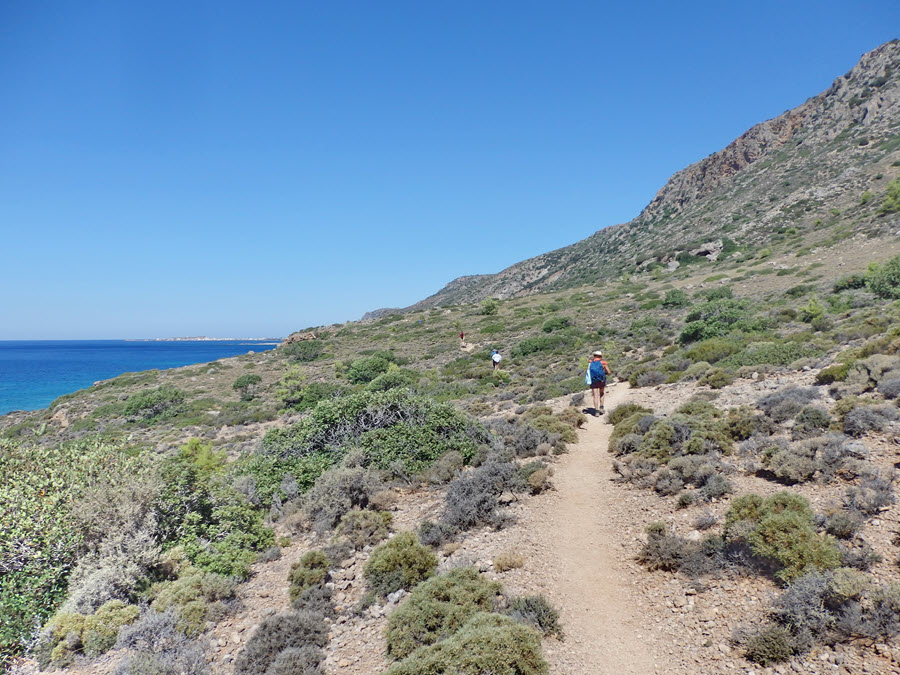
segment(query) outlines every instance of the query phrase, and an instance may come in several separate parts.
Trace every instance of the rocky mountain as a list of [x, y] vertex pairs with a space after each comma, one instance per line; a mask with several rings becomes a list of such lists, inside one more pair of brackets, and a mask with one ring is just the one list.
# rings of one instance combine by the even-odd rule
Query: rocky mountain
[[[852, 236], [896, 237], [899, 225], [897, 214], [882, 214], [879, 209], [890, 181], [900, 173], [900, 40], [891, 41], [864, 55], [848, 73], [837, 78], [829, 89], [775, 118], [754, 126], [724, 149], [676, 173], [633, 221], [603, 229], [575, 244], [520, 262], [498, 273], [460, 277], [429, 297], [405, 309], [411, 311], [496, 297], [502, 299], [586, 284], [663, 265], [670, 270], [703, 258], [710, 260], [739, 251], [771, 247], [800, 251], [814, 247], [833, 246]], [[375, 310], [363, 318], [373, 318], [396, 310]]]

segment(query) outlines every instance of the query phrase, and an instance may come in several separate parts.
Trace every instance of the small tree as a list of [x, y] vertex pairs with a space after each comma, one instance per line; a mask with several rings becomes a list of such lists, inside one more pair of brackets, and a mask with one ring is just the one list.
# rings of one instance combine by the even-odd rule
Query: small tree
[[249, 401], [254, 398], [258, 390], [258, 385], [263, 381], [260, 375], [251, 373], [242, 375], [237, 378], [233, 385], [233, 389], [239, 393], [242, 400]]
[[880, 213], [890, 213], [900, 211], [900, 177], [893, 179], [888, 185], [885, 199], [880, 209]]
[[481, 302], [480, 309], [480, 313], [483, 315], [492, 315], [496, 314], [499, 308], [499, 301], [495, 298], [486, 298]]
[[881, 265], [871, 263], [865, 277], [866, 286], [873, 293], [884, 298], [900, 298], [900, 255], [895, 257]]

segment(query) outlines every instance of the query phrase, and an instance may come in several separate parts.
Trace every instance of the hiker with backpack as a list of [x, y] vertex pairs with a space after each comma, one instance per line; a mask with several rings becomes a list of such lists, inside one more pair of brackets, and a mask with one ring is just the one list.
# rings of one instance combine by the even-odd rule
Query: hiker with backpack
[[594, 416], [599, 416], [605, 412], [603, 401], [607, 375], [611, 373], [607, 362], [603, 358], [602, 351], [598, 350], [592, 353], [590, 362], [585, 377], [586, 384], [590, 387], [593, 399], [594, 409]]
[[493, 370], [498, 370], [500, 362], [503, 359], [499, 352], [496, 349], [491, 352], [491, 359], [493, 366]]

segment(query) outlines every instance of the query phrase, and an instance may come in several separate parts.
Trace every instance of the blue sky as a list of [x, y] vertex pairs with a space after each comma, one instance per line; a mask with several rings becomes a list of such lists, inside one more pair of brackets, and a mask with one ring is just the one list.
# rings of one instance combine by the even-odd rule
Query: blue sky
[[738, 3], [460, 2], [34, 2], [7, 0], [0, 11], [0, 339], [72, 339], [186, 335], [277, 336], [307, 326], [350, 320], [373, 308], [412, 304], [461, 274], [496, 272], [517, 261], [575, 242], [598, 229], [634, 218], [673, 172], [718, 150], [756, 123], [775, 116], [825, 89], [864, 53], [899, 35], [900, 5], [896, 0]]

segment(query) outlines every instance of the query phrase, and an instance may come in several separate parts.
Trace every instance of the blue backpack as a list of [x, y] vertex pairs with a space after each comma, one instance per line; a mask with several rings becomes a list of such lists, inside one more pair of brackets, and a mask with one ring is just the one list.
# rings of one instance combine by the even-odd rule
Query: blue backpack
[[591, 380], [591, 384], [602, 383], [600, 384], [605, 384], [606, 380], [606, 373], [601, 361], [597, 360], [598, 361], [592, 361], [589, 366], [589, 372]]

